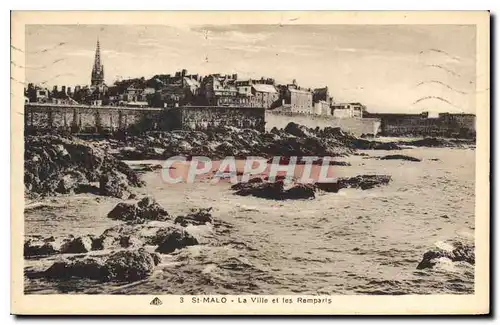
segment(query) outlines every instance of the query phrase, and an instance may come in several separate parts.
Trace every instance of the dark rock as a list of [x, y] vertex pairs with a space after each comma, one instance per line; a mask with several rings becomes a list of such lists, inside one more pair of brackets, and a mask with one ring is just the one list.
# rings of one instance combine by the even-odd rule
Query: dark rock
[[24, 243], [24, 257], [43, 256], [53, 255], [58, 253], [59, 249], [55, 247], [53, 243], [51, 242], [38, 242], [31, 240], [29, 240]]
[[444, 139], [432, 138], [426, 138], [417, 140], [409, 141], [401, 141], [400, 144], [415, 146], [422, 147], [445, 147], [452, 146], [450, 142]]
[[317, 188], [323, 191], [328, 192], [337, 193], [340, 189], [344, 188], [342, 186], [342, 183], [338, 182], [333, 182], [329, 183], [325, 182], [318, 182], [314, 184]]
[[152, 274], [156, 265], [158, 264], [160, 260], [156, 254], [152, 254], [142, 249], [132, 251], [120, 251], [111, 255], [104, 263], [104, 268], [108, 274], [108, 278], [112, 280], [132, 282], [144, 279]]
[[61, 177], [57, 186], [56, 191], [57, 193], [66, 194], [72, 193], [74, 192], [76, 188], [78, 188], [80, 182], [85, 182], [85, 177], [82, 175], [75, 175], [75, 173], [71, 174], [67, 174]]
[[288, 123], [284, 130], [286, 132], [295, 136], [300, 137], [309, 137], [314, 135], [309, 131], [307, 127], [297, 124], [293, 122], [289, 122], [291, 123]]
[[142, 218], [149, 220], [166, 220], [169, 215], [167, 211], [162, 207], [158, 204], [154, 198], [150, 196], [146, 196], [140, 200], [137, 204], [139, 208], [139, 212]]
[[122, 248], [129, 248], [133, 247], [135, 248], [139, 248], [144, 245], [143, 244], [139, 239], [133, 236], [127, 235], [129, 236], [121, 236], [119, 239], [119, 243]]
[[104, 265], [103, 259], [93, 258], [85, 258], [78, 260], [67, 260], [56, 262], [44, 272], [44, 276], [48, 278], [63, 279], [68, 279], [74, 277], [105, 281], [109, 280], [109, 274]]
[[60, 252], [63, 253], [70, 253], [74, 254], [81, 253], [86, 253], [92, 250], [93, 244], [93, 238], [89, 236], [81, 236], [83, 237], [78, 237], [65, 243], [61, 246]]
[[363, 190], [370, 189], [382, 185], [386, 185], [392, 180], [391, 176], [385, 175], [357, 175], [359, 176], [348, 178], [340, 178], [339, 180], [342, 188], [360, 188]]
[[283, 199], [284, 193], [284, 185], [283, 181], [278, 181], [273, 183], [240, 183], [239, 187], [234, 187], [239, 184], [232, 185], [234, 189], [239, 188], [234, 194], [242, 196], [247, 196], [251, 195], [256, 197], [270, 199], [279, 200]]
[[386, 142], [372, 141], [364, 139], [355, 138], [350, 140], [351, 145], [355, 148], [357, 149], [368, 150], [401, 150], [401, 146], [400, 148], [396, 143], [390, 142]]
[[116, 171], [111, 171], [101, 176], [99, 182], [99, 187], [102, 195], [110, 196], [119, 198], [123, 199], [127, 199], [130, 195], [129, 191], [129, 187], [127, 177], [123, 173]]
[[469, 245], [460, 243], [454, 243], [454, 248], [450, 251], [438, 248], [438, 249], [428, 251], [424, 253], [422, 261], [417, 265], [417, 269], [432, 268], [437, 263], [437, 259], [442, 258], [447, 258], [454, 262], [458, 262], [462, 261], [474, 265], [475, 263], [475, 248], [473, 245]]
[[285, 191], [284, 196], [284, 198], [289, 199], [306, 199], [315, 198], [315, 188], [313, 185], [307, 184], [298, 184], [289, 189]]
[[213, 209], [211, 207], [209, 208], [193, 209], [185, 216], [179, 216], [175, 219], [174, 223], [176, 224], [180, 224], [181, 226], [185, 227], [189, 224], [196, 225], [203, 225], [207, 223], [213, 223], [213, 219], [211, 213], [209, 212]]
[[124, 175], [129, 186], [140, 186], [144, 184], [139, 178], [137, 174], [124, 163], [119, 161], [110, 155], [103, 149], [86, 141], [71, 137], [67, 138], [51, 135], [26, 135], [24, 138], [25, 142], [24, 163], [24, 172], [25, 192], [28, 197], [32, 197], [71, 193], [81, 186], [99, 181], [102, 175], [114, 172], [118, 172]]
[[128, 221], [135, 220], [137, 217], [139, 208], [138, 208], [137, 204], [134, 203], [120, 202], [108, 213], [107, 217], [111, 219], [118, 220]]
[[155, 266], [161, 262], [161, 257], [154, 253], [150, 253], [142, 249], [130, 251], [130, 250], [116, 252], [107, 257], [91, 257], [73, 260], [65, 260], [56, 262], [45, 271], [43, 275], [48, 278], [62, 279], [66, 279], [74, 277], [105, 281], [121, 281], [132, 282], [143, 279], [149, 276], [153, 273]]
[[116, 239], [110, 236], [104, 236], [102, 235], [98, 237], [93, 239], [92, 244], [92, 250], [99, 250], [110, 249], [115, 247]]
[[338, 166], [350, 166], [352, 165], [348, 162], [342, 161], [331, 161], [330, 160], [329, 165]]
[[198, 241], [194, 237], [184, 230], [180, 229], [176, 229], [170, 233], [166, 236], [161, 244], [157, 247], [156, 251], [160, 253], [169, 253], [173, 252], [177, 249], [180, 249], [189, 246], [198, 245]]
[[336, 193], [343, 188], [359, 188], [363, 190], [370, 189], [382, 185], [386, 185], [392, 180], [391, 176], [385, 175], [358, 175], [358, 176], [347, 178], [338, 178], [337, 182], [327, 183], [322, 183], [318, 182], [314, 185], [319, 189], [328, 192], [332, 192]]
[[419, 162], [422, 160], [417, 158], [405, 155], [387, 155], [379, 158], [382, 160], [401, 160], [410, 161]]
[[136, 223], [142, 223], [146, 221], [156, 220], [161, 221], [167, 220], [169, 216], [168, 212], [155, 201], [154, 198], [148, 196], [141, 199], [140, 201], [132, 203], [126, 202], [120, 202], [109, 212], [107, 217], [111, 219], [117, 220], [121, 220]]
[[299, 199], [304, 199], [315, 198], [315, 186], [311, 184], [296, 184], [285, 191], [283, 180], [279, 180], [275, 182], [253, 183], [239, 183], [232, 186], [232, 189], [236, 191], [234, 194], [243, 196], [247, 196], [251, 195], [256, 197], [276, 200]]
[[158, 245], [162, 243], [166, 237], [176, 229], [180, 227], [168, 222], [158, 222], [154, 221], [154, 222], [142, 224], [130, 224], [115, 226], [105, 230], [95, 241], [95, 249], [102, 249], [119, 248], [124, 246], [127, 247], [131, 245], [135, 247], [145, 245]]
[[395, 143], [391, 142], [386, 142], [370, 141], [373, 143], [370, 145], [372, 150], [401, 150], [402, 148], [400, 146]]

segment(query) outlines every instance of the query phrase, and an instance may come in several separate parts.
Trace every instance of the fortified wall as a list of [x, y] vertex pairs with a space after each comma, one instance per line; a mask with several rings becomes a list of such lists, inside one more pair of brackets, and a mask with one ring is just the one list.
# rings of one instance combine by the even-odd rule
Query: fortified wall
[[173, 129], [198, 130], [202, 130], [213, 127], [224, 126], [231, 126], [239, 128], [247, 128], [264, 131], [265, 120], [265, 109], [253, 107], [220, 107], [206, 106], [202, 107], [194, 106], [186, 106], [170, 109], [169, 112], [172, 121], [171, 125]]
[[371, 134], [375, 135], [379, 132], [380, 124], [380, 119], [376, 118], [336, 118], [332, 116], [327, 116], [308, 114], [303, 113], [281, 112], [269, 110], [265, 111], [266, 129], [268, 132], [274, 127], [279, 128], [285, 128], [289, 122], [293, 122], [312, 128], [338, 127], [345, 131], [349, 132], [356, 136], [359, 136], [363, 134]]
[[145, 109], [111, 106], [62, 105], [52, 104], [26, 104], [24, 113], [26, 130], [49, 131], [68, 131], [74, 133], [111, 133], [117, 131], [125, 131], [158, 130], [163, 128], [162, 122], [163, 120], [164, 110], [160, 108], [149, 108]]
[[475, 137], [476, 129], [476, 117], [472, 114], [461, 114], [441, 113], [438, 117], [430, 118], [427, 113], [417, 114], [379, 114], [369, 114], [370, 117], [377, 117], [381, 119], [381, 135], [386, 136], [433, 136], [450, 137], [471, 138]]
[[264, 108], [214, 107], [180, 107], [168, 109], [160, 108], [135, 108], [112, 106], [67, 105], [28, 103], [25, 107], [25, 127], [27, 131], [35, 130], [39, 132], [64, 131], [75, 133], [111, 133], [119, 131], [141, 132], [146, 131], [184, 129], [202, 130], [212, 127], [227, 125], [242, 128], [249, 128], [264, 131]]

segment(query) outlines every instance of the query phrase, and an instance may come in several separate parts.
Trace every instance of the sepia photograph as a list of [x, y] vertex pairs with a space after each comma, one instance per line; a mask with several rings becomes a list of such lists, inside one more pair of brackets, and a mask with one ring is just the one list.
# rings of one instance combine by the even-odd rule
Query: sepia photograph
[[[403, 310], [381, 302], [379, 308], [356, 305], [360, 299], [392, 299], [391, 304], [408, 301], [416, 313], [441, 313], [446, 305], [433, 309], [433, 297], [445, 295], [461, 300], [448, 310], [452, 313], [488, 312], [489, 256], [489, 13], [479, 11], [456, 13], [380, 13], [262, 12], [160, 12], [144, 13], [12, 12], [11, 66], [13, 167], [12, 253], [13, 280], [20, 311], [63, 310], [65, 299], [124, 299], [144, 296], [140, 307], [125, 307], [131, 300], [111, 310], [94, 308], [90, 313], [176, 313], [173, 308], [209, 308], [216, 314], [271, 310], [281, 313], [294, 306], [317, 313], [375, 313], [399, 313]], [[23, 299], [45, 302], [37, 307], [19, 303]], [[426, 300], [426, 308], [410, 302], [409, 298]], [[351, 298], [349, 308], [340, 300]]]

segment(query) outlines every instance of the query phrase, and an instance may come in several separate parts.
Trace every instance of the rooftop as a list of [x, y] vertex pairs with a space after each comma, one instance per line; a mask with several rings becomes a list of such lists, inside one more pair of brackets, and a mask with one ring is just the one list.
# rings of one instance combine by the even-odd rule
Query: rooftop
[[256, 90], [256, 91], [270, 93], [277, 93], [277, 92], [276, 88], [272, 85], [266, 84], [255, 84], [251, 86]]

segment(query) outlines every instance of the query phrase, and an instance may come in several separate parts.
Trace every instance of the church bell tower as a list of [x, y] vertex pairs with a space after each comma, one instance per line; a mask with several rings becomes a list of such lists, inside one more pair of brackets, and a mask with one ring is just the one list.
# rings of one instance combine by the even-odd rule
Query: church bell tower
[[91, 81], [91, 85], [94, 86], [98, 86], [103, 85], [104, 81], [104, 67], [101, 63], [100, 51], [100, 47], [99, 40], [97, 40], [97, 44], [96, 49], [94, 63], [92, 70]]

